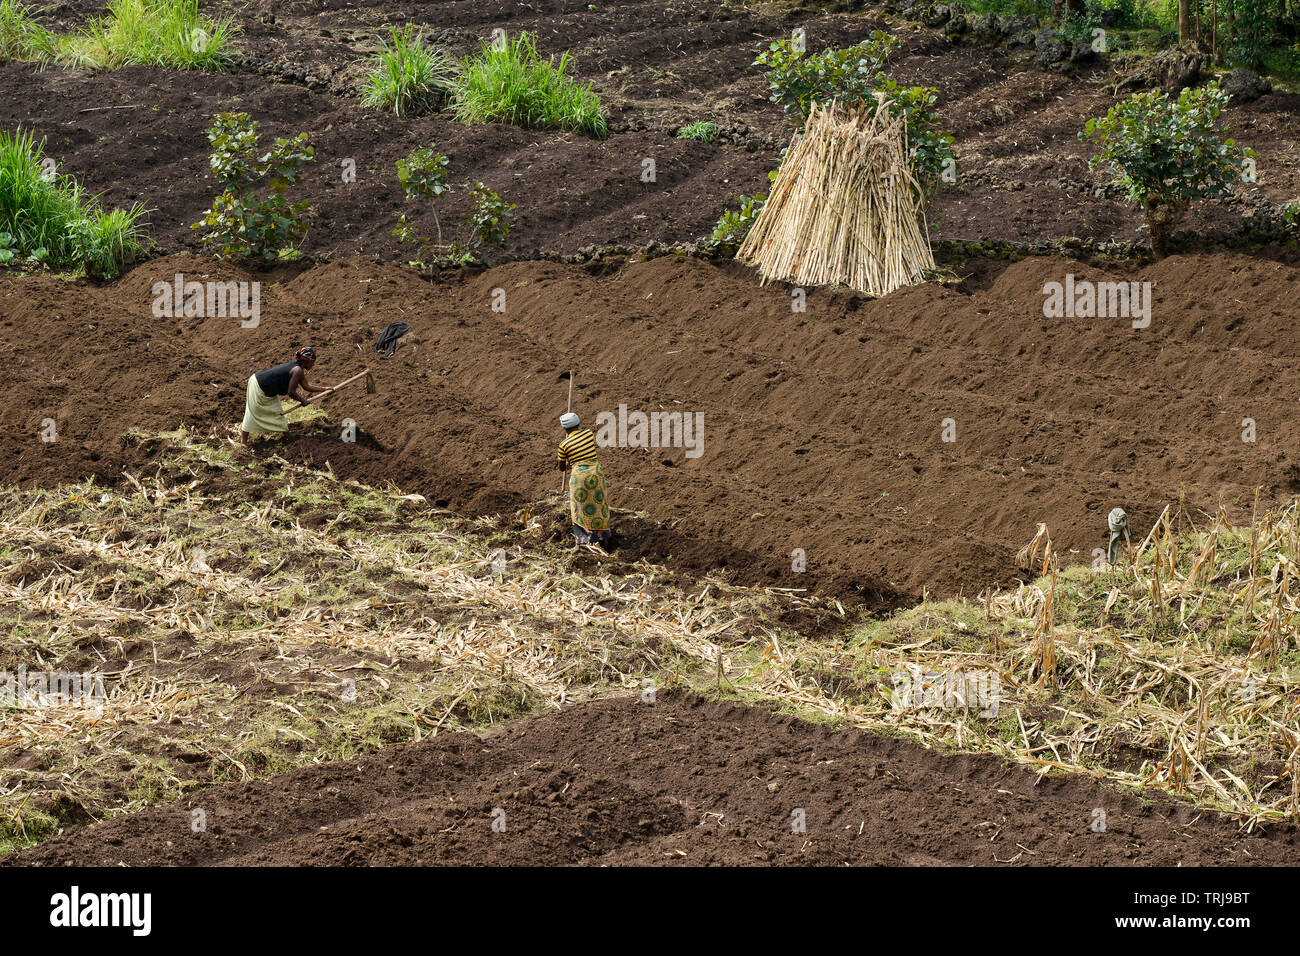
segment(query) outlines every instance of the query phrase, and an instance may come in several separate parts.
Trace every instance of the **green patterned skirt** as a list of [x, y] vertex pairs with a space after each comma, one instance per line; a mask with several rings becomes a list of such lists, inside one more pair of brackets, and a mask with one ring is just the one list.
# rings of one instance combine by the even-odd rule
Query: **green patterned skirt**
[[570, 510], [575, 536], [580, 530], [597, 539], [603, 539], [610, 528], [610, 511], [606, 494], [603, 468], [599, 462], [574, 463], [569, 480]]

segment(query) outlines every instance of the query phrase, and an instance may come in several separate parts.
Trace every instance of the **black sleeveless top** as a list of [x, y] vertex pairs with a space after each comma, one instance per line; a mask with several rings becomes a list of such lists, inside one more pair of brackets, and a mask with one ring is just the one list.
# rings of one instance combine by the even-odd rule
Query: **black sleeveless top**
[[255, 373], [256, 380], [263, 393], [269, 397], [284, 396], [288, 395], [291, 376], [295, 367], [299, 366], [300, 362], [296, 360]]

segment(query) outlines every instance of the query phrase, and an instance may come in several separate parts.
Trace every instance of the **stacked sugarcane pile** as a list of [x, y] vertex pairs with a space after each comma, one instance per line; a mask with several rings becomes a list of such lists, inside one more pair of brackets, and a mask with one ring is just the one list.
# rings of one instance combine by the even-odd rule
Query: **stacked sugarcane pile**
[[900, 287], [922, 281], [925, 271], [934, 268], [920, 191], [911, 167], [904, 120], [890, 116], [886, 107], [843, 108], [833, 102], [825, 108], [814, 105], [803, 132], [792, 145], [769, 196], [736, 257], [757, 267], [764, 281], [781, 280], [810, 285], [837, 284], [871, 295], [884, 295]]

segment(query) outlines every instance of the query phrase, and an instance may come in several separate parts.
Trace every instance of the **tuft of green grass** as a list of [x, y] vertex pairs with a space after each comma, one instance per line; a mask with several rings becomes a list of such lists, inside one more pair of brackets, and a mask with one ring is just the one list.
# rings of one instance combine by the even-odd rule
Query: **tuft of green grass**
[[680, 128], [677, 133], [677, 138], [694, 140], [705, 143], [713, 143], [717, 138], [718, 132], [716, 124], [710, 121], [697, 121]]
[[554, 58], [543, 60], [537, 55], [534, 37], [526, 33], [513, 40], [507, 39], [499, 47], [485, 42], [479, 53], [466, 62], [456, 88], [455, 105], [457, 120], [469, 123], [506, 122], [529, 129], [574, 129], [603, 139], [607, 134], [607, 123], [601, 112], [600, 100], [589, 84], [583, 86], [566, 73], [572, 61], [567, 50], [556, 63]]
[[213, 21], [199, 14], [197, 0], [114, 0], [109, 4], [106, 16], [93, 19], [81, 33], [57, 38], [53, 59], [63, 64], [109, 70], [131, 65], [146, 65], [174, 68], [220, 71], [228, 66], [230, 41], [239, 28], [229, 20]]
[[51, 32], [35, 22], [34, 13], [39, 14], [41, 10], [31, 11], [17, 0], [0, 0], [0, 59], [46, 62], [53, 60], [57, 51], [58, 38]]
[[409, 22], [400, 31], [395, 27], [391, 28], [390, 39], [383, 42], [383, 48], [375, 54], [373, 67], [363, 83], [361, 99], [364, 105], [392, 111], [399, 116], [410, 116], [430, 110], [439, 96], [449, 96], [455, 87], [457, 70], [454, 60], [441, 50], [425, 45], [422, 34]]
[[145, 209], [137, 203], [128, 210], [101, 210], [96, 197], [87, 196], [83, 188], [72, 176], [47, 174], [43, 160], [44, 140], [37, 144], [31, 131], [11, 133], [0, 131], [0, 233], [7, 241], [0, 243], [14, 254], [54, 266], [83, 269], [92, 276], [113, 277], [142, 252], [145, 240], [140, 228]]

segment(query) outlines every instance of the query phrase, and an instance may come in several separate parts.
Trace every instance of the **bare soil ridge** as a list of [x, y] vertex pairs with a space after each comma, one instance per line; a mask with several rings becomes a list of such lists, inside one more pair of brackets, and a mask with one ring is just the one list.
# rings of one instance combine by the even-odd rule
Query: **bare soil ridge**
[[[905, 740], [832, 729], [746, 707], [663, 693], [652, 704], [628, 697], [583, 704], [479, 736], [462, 733], [390, 748], [366, 758], [314, 767], [247, 784], [224, 785], [92, 827], [74, 829], [0, 861], [0, 865], [310, 865], [563, 864], [622, 865], [1284, 865], [1296, 861], [1296, 828], [1279, 825], [1249, 834], [1219, 815], [1105, 789], [1083, 776], [1044, 777], [988, 757], [940, 754]], [[191, 811], [203, 808], [207, 830], [193, 833]], [[796, 831], [794, 811], [802, 809], [805, 832]]]
[[[0, 468], [11, 481], [37, 485], [95, 473], [111, 483], [150, 456], [124, 435], [188, 425], [232, 429], [241, 417], [246, 376], [309, 341], [322, 353], [317, 380], [335, 382], [369, 364], [378, 374], [380, 394], [341, 393], [327, 403], [334, 425], [297, 428], [278, 453], [365, 482], [395, 484], [466, 515], [499, 514], [522, 527], [524, 506], [556, 494], [551, 463], [571, 367], [577, 370], [574, 406], [592, 424], [598, 412], [681, 410], [703, 415], [703, 455], [688, 459], [683, 448], [617, 448], [604, 451], [614, 505], [631, 552], [690, 572], [721, 571], [742, 582], [807, 587], [890, 607], [925, 589], [950, 594], [1016, 578], [1013, 556], [1043, 520], [1066, 560], [1087, 560], [1104, 544], [1105, 514], [1119, 504], [1142, 529], [1183, 492], [1190, 508], [1247, 510], [1259, 485], [1265, 502], [1288, 500], [1300, 486], [1295, 465], [1299, 269], [1243, 256], [1173, 257], [1140, 270], [1100, 270], [1050, 258], [1022, 261], [971, 294], [927, 284], [873, 302], [822, 290], [809, 293], [806, 313], [793, 313], [788, 289], [757, 286], [746, 270], [671, 256], [617, 267], [519, 263], [430, 282], [404, 270], [351, 261], [263, 277], [261, 325], [245, 330], [237, 318], [154, 318], [151, 309], [155, 281], [259, 278], [228, 266], [183, 256], [153, 262], [108, 288], [38, 276], [0, 279], [0, 399], [11, 412], [0, 443]], [[1126, 319], [1043, 319], [1043, 285], [1069, 274], [1095, 280], [1127, 278], [1153, 282], [1152, 325], [1135, 330]], [[391, 320], [412, 325], [392, 360], [376, 356], [373, 340]], [[340, 418], [357, 421], [358, 442], [340, 441]], [[60, 440], [47, 444], [39, 436], [45, 418], [55, 419]], [[794, 548], [806, 550], [807, 573], [792, 571]], [[956, 442], [942, 441], [945, 418], [955, 422]], [[491, 310], [497, 289], [505, 291], [506, 312]], [[1243, 441], [1246, 418], [1255, 422], [1255, 442]]]

